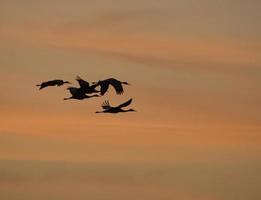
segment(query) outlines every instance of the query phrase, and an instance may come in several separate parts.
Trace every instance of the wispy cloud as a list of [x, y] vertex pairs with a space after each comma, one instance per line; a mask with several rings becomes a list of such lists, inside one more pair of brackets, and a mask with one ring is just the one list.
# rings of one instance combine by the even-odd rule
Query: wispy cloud
[[[220, 41], [203, 39], [189, 38], [183, 38], [172, 36], [156, 35], [154, 34], [148, 35], [142, 32], [138, 33], [126, 33], [108, 32], [100, 30], [87, 30], [84, 24], [81, 30], [74, 28], [74, 24], [69, 28], [67, 24], [66, 28], [57, 26], [55, 27], [44, 27], [40, 26], [34, 27], [19, 27], [8, 28], [0, 32], [1, 38], [6, 40], [23, 42], [26, 45], [35, 45], [45, 47], [49, 47], [66, 49], [70, 51], [77, 51], [81, 53], [90, 53], [97, 54], [119, 58], [150, 65], [166, 66], [176, 68], [183, 67], [190, 67], [195, 68], [199, 67], [212, 68], [243, 68], [256, 67], [261, 64], [259, 46], [254, 43], [251, 49], [249, 44], [226, 40]], [[248, 48], [245, 48], [246, 44]]]

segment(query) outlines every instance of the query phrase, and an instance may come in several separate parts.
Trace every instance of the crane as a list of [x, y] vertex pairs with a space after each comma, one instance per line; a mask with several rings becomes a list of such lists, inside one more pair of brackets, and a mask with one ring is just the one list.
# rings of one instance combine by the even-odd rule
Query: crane
[[109, 102], [109, 101], [106, 100], [102, 105], [102, 108], [105, 110], [101, 111], [97, 111], [96, 113], [112, 113], [116, 114], [114, 113], [125, 112], [134, 112], [132, 111], [136, 112], [135, 111], [134, 109], [123, 110], [122, 108], [126, 107], [131, 104], [132, 100], [133, 99], [129, 99], [129, 100], [115, 107], [112, 107]]

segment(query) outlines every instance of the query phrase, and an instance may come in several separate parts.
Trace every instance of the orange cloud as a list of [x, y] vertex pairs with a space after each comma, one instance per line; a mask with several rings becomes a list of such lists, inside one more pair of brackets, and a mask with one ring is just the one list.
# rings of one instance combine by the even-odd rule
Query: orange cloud
[[253, 48], [249, 48], [249, 44], [238, 41], [218, 40], [199, 39], [161, 35], [155, 35], [141, 32], [137, 33], [126, 33], [108, 32], [101, 30], [88, 30], [84, 27], [79, 30], [79, 28], [74, 31], [74, 25], [65, 27], [45, 27], [39, 26], [19, 27], [10, 27], [4, 30], [0, 34], [2, 39], [18, 41], [28, 45], [33, 45], [67, 49], [84, 53], [92, 53], [121, 58], [136, 62], [144, 63], [150, 65], [170, 66], [176, 68], [189, 66], [195, 68], [201, 66], [209, 68], [236, 68], [255, 67], [261, 64], [260, 53], [257, 49], [261, 47], [253, 44]]

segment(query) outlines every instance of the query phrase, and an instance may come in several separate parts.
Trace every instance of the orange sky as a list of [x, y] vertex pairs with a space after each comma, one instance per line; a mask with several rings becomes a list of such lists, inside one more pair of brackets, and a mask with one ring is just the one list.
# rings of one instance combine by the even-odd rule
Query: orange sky
[[[260, 121], [261, 94], [260, 96], [261, 74], [260, 1], [254, 0], [247, 1], [235, 0], [224, 1], [204, 0], [195, 1], [157, 0], [109, 0], [85, 1], [55, 0], [35, 1], [1, 0], [0, 5], [0, 66], [1, 70], [0, 119], [0, 199], [54, 199], [150, 199], [218, 200], [245, 199], [258, 200], [261, 196], [258, 187], [259, 183], [261, 132]], [[133, 84], [125, 87], [126, 93], [117, 97], [112, 89], [102, 98], [83, 101], [62, 101], [64, 97], [69, 96], [65, 88], [50, 88], [39, 92], [35, 85], [49, 79], [62, 78], [73, 82], [76, 75], [90, 81], [113, 77]], [[135, 99], [130, 107], [134, 108], [139, 112], [114, 115], [95, 115], [94, 112], [101, 109], [99, 104], [108, 99], [114, 106], [130, 98]]]

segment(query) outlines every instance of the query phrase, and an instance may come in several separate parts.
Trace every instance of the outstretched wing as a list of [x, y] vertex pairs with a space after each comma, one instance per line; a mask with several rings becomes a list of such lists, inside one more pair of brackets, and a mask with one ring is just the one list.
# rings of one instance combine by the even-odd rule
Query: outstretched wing
[[100, 85], [100, 89], [101, 95], [104, 95], [107, 91], [109, 87], [109, 83], [107, 82], [101, 82]]
[[109, 105], [109, 101], [106, 100], [104, 103], [103, 101], [102, 108], [106, 110], [111, 108], [110, 103]]
[[119, 95], [123, 93], [124, 92], [123, 89], [121, 82], [115, 79], [111, 78], [112, 79], [108, 79], [109, 84], [111, 84], [114, 88], [117, 94]]
[[128, 101], [116, 107], [119, 108], [126, 107], [131, 104], [132, 100], [133, 99], [129, 99]]
[[81, 88], [88, 88], [89, 86], [89, 82], [88, 82], [84, 80], [78, 76], [77, 75], [76, 79], [78, 82]]

